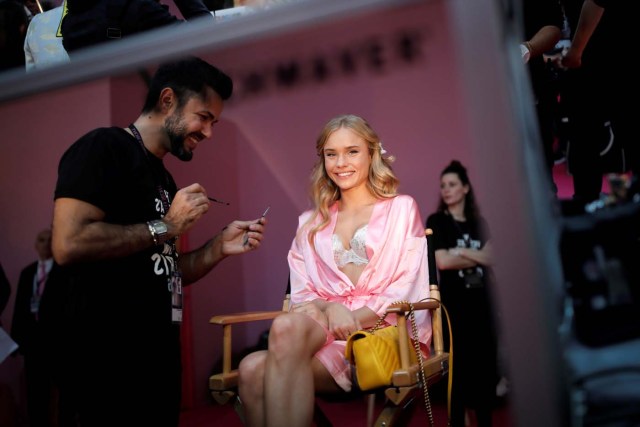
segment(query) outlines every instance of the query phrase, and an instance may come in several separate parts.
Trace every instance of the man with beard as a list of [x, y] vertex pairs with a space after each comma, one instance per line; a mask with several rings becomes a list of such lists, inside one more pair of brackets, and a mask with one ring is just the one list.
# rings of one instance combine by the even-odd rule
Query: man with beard
[[234, 221], [199, 249], [177, 255], [176, 239], [191, 228], [209, 209], [210, 200], [203, 185], [194, 183], [179, 190], [162, 160], [168, 152], [184, 161], [190, 161], [199, 142], [209, 137], [232, 90], [232, 80], [215, 67], [198, 58], [191, 57], [161, 65], [153, 77], [141, 115], [127, 128], [102, 128], [91, 131], [73, 144], [61, 158], [55, 196], [53, 227], [53, 252], [56, 261], [67, 269], [70, 277], [64, 305], [58, 358], [61, 393], [75, 405], [80, 426], [178, 426], [180, 404], [181, 378], [179, 333], [182, 314], [182, 287], [198, 280], [227, 256], [249, 252], [261, 246], [265, 220]]

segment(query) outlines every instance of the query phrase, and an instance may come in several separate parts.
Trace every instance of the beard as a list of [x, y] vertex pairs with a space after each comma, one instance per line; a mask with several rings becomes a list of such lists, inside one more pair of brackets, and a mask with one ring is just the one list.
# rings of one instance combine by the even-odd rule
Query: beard
[[165, 120], [165, 130], [169, 139], [170, 145], [170, 152], [179, 159], [183, 161], [190, 161], [193, 157], [193, 153], [185, 148], [184, 140], [187, 138], [188, 134], [186, 130], [186, 125], [183, 123], [181, 111], [177, 111]]

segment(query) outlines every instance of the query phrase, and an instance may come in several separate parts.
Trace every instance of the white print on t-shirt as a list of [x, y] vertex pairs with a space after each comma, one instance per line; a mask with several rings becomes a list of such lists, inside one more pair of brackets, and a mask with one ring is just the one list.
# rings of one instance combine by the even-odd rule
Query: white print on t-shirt
[[154, 253], [151, 257], [154, 264], [154, 273], [157, 275], [168, 275], [176, 269], [174, 257], [172, 255], [173, 249], [170, 245], [165, 242], [163, 245], [163, 250], [162, 254]]
[[[465, 233], [462, 239], [457, 239], [456, 244], [458, 248], [469, 248], [473, 249], [478, 250], [481, 248], [481, 244], [480, 240], [470, 239], [470, 238], [469, 234]], [[467, 242], [469, 242], [468, 246]]]
[[162, 202], [159, 198], [155, 198], [155, 207], [156, 211], [161, 213], [163, 214], [165, 213], [164, 210], [162, 203]]
[[[155, 210], [160, 213], [163, 217], [166, 212], [165, 209], [165, 204], [162, 199], [162, 193], [160, 198], [157, 197], [154, 199], [155, 203]], [[170, 197], [169, 192], [160, 187], [159, 190], [163, 192], [164, 194], [164, 200], [168, 201], [168, 203], [167, 210], [170, 205]]]

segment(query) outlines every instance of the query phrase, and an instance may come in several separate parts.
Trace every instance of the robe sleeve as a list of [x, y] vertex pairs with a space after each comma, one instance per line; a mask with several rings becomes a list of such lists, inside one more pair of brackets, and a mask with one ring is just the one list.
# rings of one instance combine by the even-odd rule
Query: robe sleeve
[[301, 229], [310, 216], [310, 212], [305, 212], [299, 218], [299, 222], [297, 231], [288, 254], [288, 261], [290, 269], [291, 297], [292, 304], [297, 304], [306, 301], [314, 300], [321, 297], [317, 291], [312, 279], [310, 276], [308, 267], [305, 258], [311, 256], [308, 252], [310, 248], [307, 238], [308, 234]]
[[415, 302], [428, 297], [429, 293], [428, 261], [427, 256], [427, 241], [425, 237], [423, 224], [416, 202], [408, 196], [397, 196], [402, 197], [392, 209], [386, 222], [384, 235], [386, 240], [379, 254], [371, 261], [374, 265], [371, 290], [371, 295], [365, 304], [379, 315], [383, 315], [388, 305], [396, 301], [408, 301]]

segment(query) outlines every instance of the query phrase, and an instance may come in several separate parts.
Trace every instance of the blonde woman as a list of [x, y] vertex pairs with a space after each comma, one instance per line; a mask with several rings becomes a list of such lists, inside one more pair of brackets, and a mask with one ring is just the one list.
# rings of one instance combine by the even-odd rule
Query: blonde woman
[[[315, 392], [332, 392], [349, 391], [353, 388], [351, 368], [344, 356], [345, 339], [356, 330], [373, 326], [391, 302], [399, 300], [419, 300], [428, 296], [427, 246], [422, 222], [416, 202], [410, 196], [397, 194], [398, 181], [390, 165], [393, 159], [385, 154], [379, 136], [364, 119], [353, 115], [335, 117], [325, 125], [316, 143], [318, 159], [311, 175], [311, 197], [315, 208], [302, 214], [299, 219], [299, 226], [288, 256], [290, 270], [292, 310], [274, 319], [269, 336], [269, 349], [248, 355], [240, 364], [240, 397], [245, 407], [247, 425], [253, 426], [309, 426], [312, 422]], [[416, 314], [418, 323], [423, 325], [419, 339], [426, 353], [431, 339], [430, 319], [426, 313]], [[387, 319], [390, 324], [395, 323], [395, 318], [391, 315]]]

